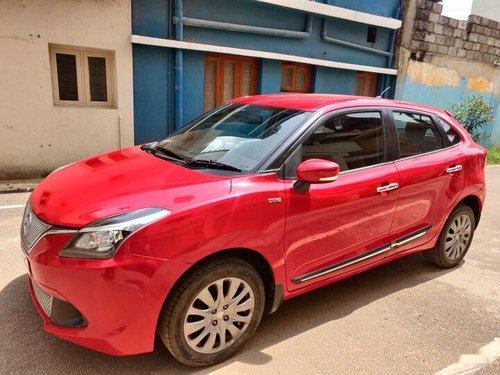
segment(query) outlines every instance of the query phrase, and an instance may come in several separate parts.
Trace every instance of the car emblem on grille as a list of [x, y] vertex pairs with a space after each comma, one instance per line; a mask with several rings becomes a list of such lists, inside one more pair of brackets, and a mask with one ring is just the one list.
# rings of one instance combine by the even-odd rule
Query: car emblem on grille
[[29, 253], [38, 240], [51, 228], [50, 224], [44, 222], [35, 215], [28, 203], [21, 223], [21, 244], [26, 253]]
[[30, 212], [25, 218], [23, 224], [23, 234], [26, 236], [28, 233], [32, 223], [32, 213]]

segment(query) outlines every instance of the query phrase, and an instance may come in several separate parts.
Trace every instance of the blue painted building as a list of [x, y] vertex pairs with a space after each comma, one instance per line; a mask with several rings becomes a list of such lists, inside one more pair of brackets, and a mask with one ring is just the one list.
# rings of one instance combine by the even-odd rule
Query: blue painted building
[[231, 98], [246, 95], [285, 92], [303, 92], [378, 95], [388, 87], [384, 97], [394, 97], [396, 71], [393, 67], [393, 51], [396, 30], [402, 25], [399, 19], [400, 0], [331, 0], [319, 1], [297, 0], [132, 0], [132, 23], [135, 144], [162, 138], [183, 124]]

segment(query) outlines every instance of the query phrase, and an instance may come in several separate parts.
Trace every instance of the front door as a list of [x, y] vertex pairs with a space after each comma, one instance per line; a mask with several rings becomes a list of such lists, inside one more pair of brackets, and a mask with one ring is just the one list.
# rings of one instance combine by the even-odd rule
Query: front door
[[[398, 173], [393, 163], [387, 161], [382, 118], [382, 112], [376, 110], [362, 111], [358, 111], [331, 116], [322, 121], [312, 134], [298, 147], [285, 164], [286, 174], [287, 208], [286, 231], [286, 265], [289, 290], [297, 289], [358, 268], [370, 262], [382, 259], [390, 248], [389, 234], [399, 194], [397, 187], [399, 182]], [[336, 181], [322, 184], [312, 184], [308, 191], [300, 191], [296, 189], [293, 173], [298, 163], [311, 158], [331, 160], [339, 164], [341, 173]]]

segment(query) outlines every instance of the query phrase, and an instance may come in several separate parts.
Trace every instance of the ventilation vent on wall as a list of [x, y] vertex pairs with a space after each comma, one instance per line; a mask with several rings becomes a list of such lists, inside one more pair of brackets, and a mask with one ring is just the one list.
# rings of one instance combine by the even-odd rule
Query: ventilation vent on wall
[[377, 28], [375, 27], [370, 26], [368, 27], [367, 38], [367, 42], [370, 43], [375, 43], [376, 41], [377, 32]]

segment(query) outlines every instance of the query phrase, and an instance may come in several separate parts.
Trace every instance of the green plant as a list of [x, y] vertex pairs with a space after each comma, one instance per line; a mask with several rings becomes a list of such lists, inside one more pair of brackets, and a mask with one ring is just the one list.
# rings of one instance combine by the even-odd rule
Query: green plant
[[471, 135], [476, 142], [486, 138], [484, 131], [485, 124], [489, 121], [493, 120], [493, 107], [485, 102], [482, 96], [478, 95], [479, 96], [472, 96], [467, 98], [466, 101], [452, 106], [451, 110], [454, 117], [458, 122], [460, 122]]
[[488, 164], [500, 164], [500, 146], [496, 146], [489, 149], [488, 150], [487, 160]]

